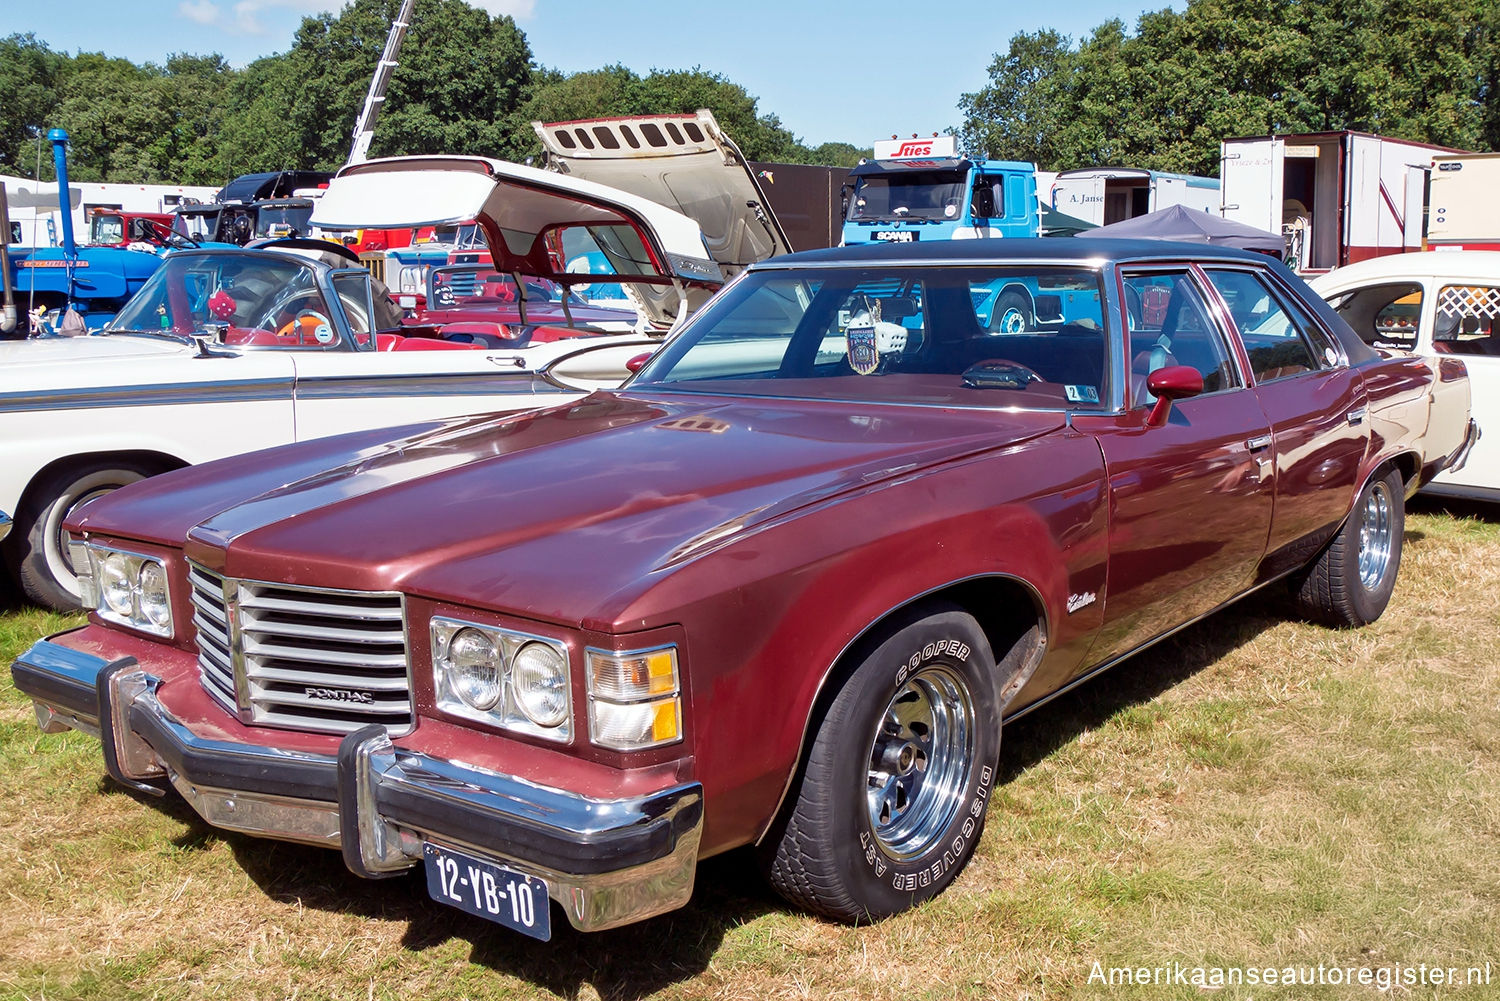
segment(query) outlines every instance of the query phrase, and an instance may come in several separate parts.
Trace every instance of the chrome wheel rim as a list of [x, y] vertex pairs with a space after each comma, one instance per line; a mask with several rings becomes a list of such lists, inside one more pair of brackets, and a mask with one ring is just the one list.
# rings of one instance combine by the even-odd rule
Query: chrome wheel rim
[[1362, 505], [1359, 537], [1358, 570], [1361, 584], [1367, 590], [1374, 590], [1384, 579], [1390, 564], [1393, 538], [1393, 499], [1386, 483], [1382, 482], [1373, 485]]
[[929, 667], [912, 676], [897, 691], [881, 716], [869, 752], [866, 795], [870, 823], [877, 844], [887, 856], [899, 860], [917, 857], [938, 843], [958, 812], [973, 768], [975, 721], [973, 704], [967, 684], [948, 668]]

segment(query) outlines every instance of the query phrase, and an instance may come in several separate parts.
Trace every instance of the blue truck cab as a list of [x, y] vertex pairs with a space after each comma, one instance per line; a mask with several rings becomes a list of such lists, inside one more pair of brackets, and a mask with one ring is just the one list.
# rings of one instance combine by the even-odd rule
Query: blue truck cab
[[959, 154], [954, 135], [876, 141], [873, 158], [859, 163], [850, 173], [842, 245], [882, 242], [908, 242], [953, 239], [1037, 236], [1041, 232], [1034, 163], [972, 158]]
[[[846, 246], [882, 242], [910, 243], [939, 240], [1036, 237], [1043, 231], [1033, 162], [969, 158], [959, 153], [955, 136], [876, 141], [873, 158], [860, 163], [851, 172], [847, 185], [842, 244]], [[1046, 286], [1033, 277], [998, 281], [987, 291], [976, 290], [975, 312], [980, 323], [995, 334], [1056, 329], [1066, 324], [1100, 324], [1096, 296], [1088, 290]]]

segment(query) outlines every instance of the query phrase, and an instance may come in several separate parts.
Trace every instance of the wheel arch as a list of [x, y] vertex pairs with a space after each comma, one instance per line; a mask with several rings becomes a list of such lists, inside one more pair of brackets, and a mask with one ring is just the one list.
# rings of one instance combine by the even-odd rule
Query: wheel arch
[[894, 622], [915, 621], [924, 607], [948, 603], [974, 617], [995, 655], [997, 669], [1005, 660], [1007, 653], [1021, 645], [1023, 661], [1014, 678], [1001, 689], [1002, 709], [1033, 674], [1047, 648], [1050, 631], [1046, 605], [1037, 587], [1023, 578], [1014, 574], [996, 573], [963, 578], [914, 595], [872, 620], [847, 642], [832, 663], [825, 668], [803, 724], [796, 761], [787, 776], [779, 800], [752, 842], [761, 845], [786, 811], [791, 792], [805, 769], [815, 730], [843, 684], [859, 664], [859, 655], [869, 640]]
[[168, 453], [149, 449], [107, 449], [98, 451], [74, 453], [51, 460], [33, 473], [20, 494], [18, 510], [23, 509], [34, 500], [38, 485], [65, 469], [106, 462], [118, 462], [151, 471], [146, 475], [155, 475], [190, 465], [188, 461]]

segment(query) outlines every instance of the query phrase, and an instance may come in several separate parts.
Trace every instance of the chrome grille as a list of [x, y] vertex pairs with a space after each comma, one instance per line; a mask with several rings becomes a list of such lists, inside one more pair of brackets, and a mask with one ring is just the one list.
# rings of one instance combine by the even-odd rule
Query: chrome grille
[[398, 593], [343, 591], [225, 578], [190, 563], [189, 578], [198, 640], [200, 676], [207, 691], [245, 722], [307, 731], [347, 733], [376, 722], [396, 734], [408, 732], [414, 723], [405, 638], [403, 600]]

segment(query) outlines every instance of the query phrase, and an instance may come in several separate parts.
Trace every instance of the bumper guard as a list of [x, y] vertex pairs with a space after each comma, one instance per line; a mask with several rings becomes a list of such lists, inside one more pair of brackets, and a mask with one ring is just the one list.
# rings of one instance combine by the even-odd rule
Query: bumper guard
[[702, 828], [702, 787], [689, 782], [640, 797], [608, 800], [590, 798], [471, 765], [398, 748], [378, 725], [345, 736], [335, 757], [199, 737], [173, 716], [156, 697], [160, 682], [130, 658], [109, 662], [44, 638], [11, 666], [16, 688], [33, 698], [39, 725], [47, 733], [73, 728], [100, 738], [110, 776], [133, 789], [160, 796], [164, 791], [151, 781], [165, 778], [210, 825], [253, 835], [338, 848], [352, 872], [370, 878], [394, 875], [420, 863], [424, 839], [449, 844], [541, 878], [576, 929], [592, 932], [633, 922], [683, 906], [691, 895]]

